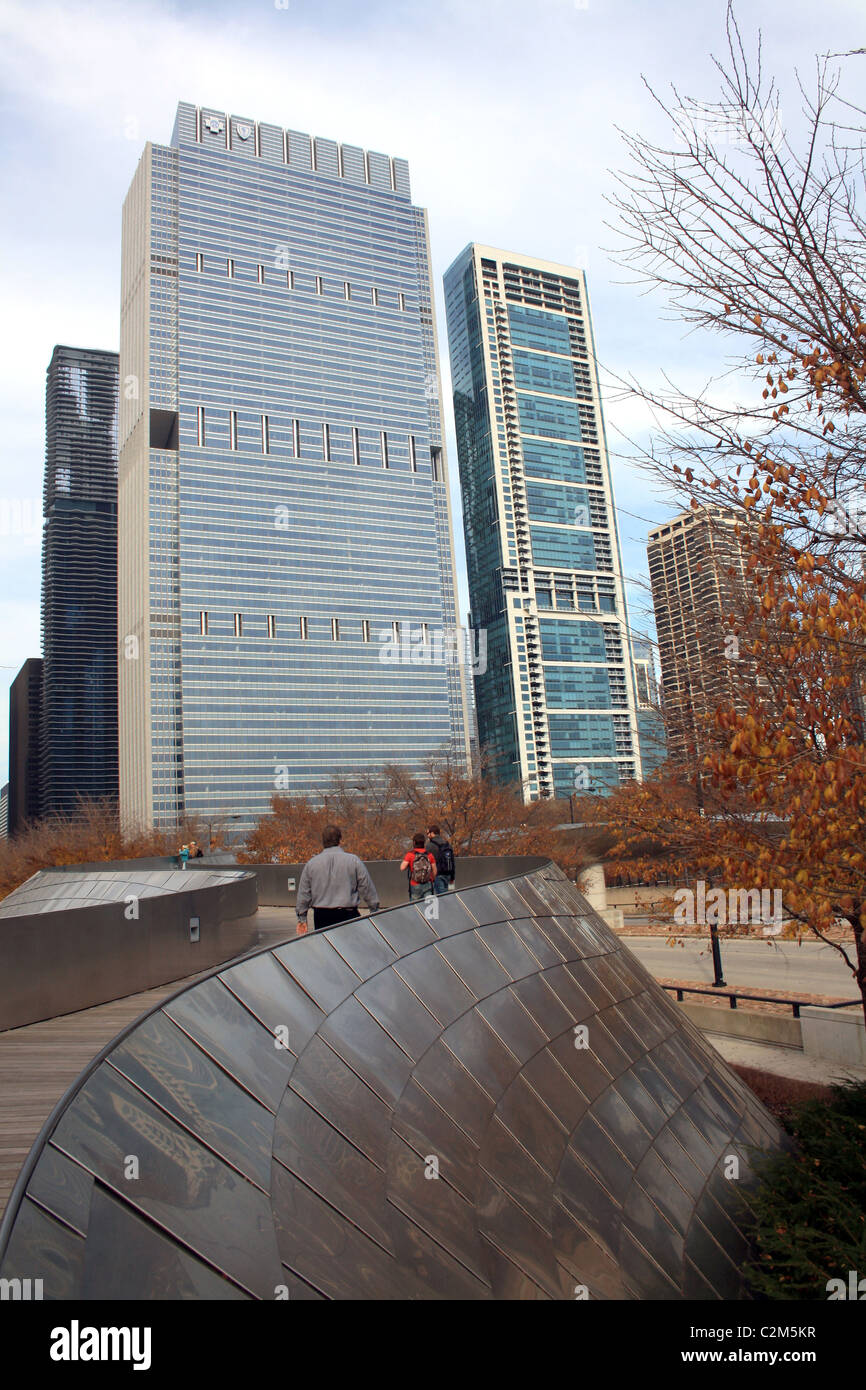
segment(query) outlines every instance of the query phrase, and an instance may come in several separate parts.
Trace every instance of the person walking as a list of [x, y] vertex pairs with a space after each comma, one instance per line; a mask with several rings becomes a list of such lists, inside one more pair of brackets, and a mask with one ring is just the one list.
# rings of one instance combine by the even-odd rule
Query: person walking
[[296, 905], [298, 935], [308, 931], [307, 917], [311, 908], [313, 913], [313, 929], [317, 930], [361, 916], [358, 907], [361, 898], [372, 911], [380, 907], [377, 890], [364, 863], [356, 856], [341, 848], [342, 831], [337, 825], [325, 825], [322, 834], [323, 850], [304, 865], [298, 887]]
[[429, 826], [427, 834], [428, 838], [425, 846], [425, 850], [433, 854], [437, 865], [437, 872], [433, 887], [434, 894], [443, 894], [454, 887], [456, 873], [455, 858], [452, 847], [448, 840], [441, 836], [439, 824], [433, 823]]
[[190, 856], [189, 846], [187, 844], [183, 844], [180, 849], [178, 857], [179, 859], [181, 869], [185, 870]]
[[425, 835], [421, 831], [413, 835], [413, 848], [405, 855], [400, 867], [401, 871], [408, 871], [410, 900], [415, 901], [433, 894], [433, 887], [438, 870], [435, 855], [425, 849]]

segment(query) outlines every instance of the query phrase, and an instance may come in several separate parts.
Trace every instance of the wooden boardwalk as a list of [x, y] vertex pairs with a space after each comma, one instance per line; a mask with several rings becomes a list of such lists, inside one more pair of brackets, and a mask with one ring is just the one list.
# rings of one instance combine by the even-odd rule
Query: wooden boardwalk
[[[96, 1054], [118, 1034], [141, 1015], [200, 975], [195, 975], [157, 988], [82, 1011], [0, 1033], [0, 1218], [23, 1164], [41, 1128], [56, 1103]], [[276, 943], [294, 934], [295, 914], [291, 909], [260, 909], [259, 947]]]

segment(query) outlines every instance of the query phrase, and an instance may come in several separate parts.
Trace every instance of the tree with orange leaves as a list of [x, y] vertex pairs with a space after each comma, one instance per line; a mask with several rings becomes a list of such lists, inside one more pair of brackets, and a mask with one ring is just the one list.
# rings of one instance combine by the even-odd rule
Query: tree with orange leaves
[[0, 899], [41, 869], [85, 863], [102, 863], [117, 859], [173, 855], [176, 851], [179, 833], [186, 839], [201, 837], [201, 830], [194, 820], [187, 821], [180, 831], [167, 832], [152, 830], [125, 833], [121, 831], [115, 802], [110, 799], [96, 800], [82, 799], [73, 811], [30, 823], [12, 838], [0, 841]]
[[320, 850], [322, 827], [331, 822], [341, 825], [346, 846], [365, 860], [402, 859], [415, 831], [426, 831], [432, 823], [439, 824], [458, 858], [464, 855], [541, 855], [553, 858], [572, 878], [591, 861], [590, 851], [569, 832], [556, 829], [563, 811], [550, 801], [525, 804], [517, 789], [489, 778], [483, 765], [471, 775], [447, 760], [430, 764], [423, 778], [395, 765], [384, 768], [381, 775], [339, 779], [319, 803], [303, 798], [273, 797], [271, 813], [261, 819], [249, 837], [241, 858], [253, 861], [299, 863]]
[[[682, 874], [689, 870], [729, 885], [763, 885], [781, 890], [786, 915], [841, 952], [866, 1004], [866, 732], [866, 244], [863, 113], [843, 96], [843, 70], [820, 59], [813, 94], [800, 87], [801, 109], [795, 123], [783, 128], [778, 90], [750, 60], [729, 7], [727, 59], [719, 64], [720, 100], [664, 105], [677, 137], [668, 150], [640, 136], [626, 138], [632, 161], [615, 200], [626, 241], [624, 260], [664, 294], [687, 323], [721, 333], [734, 349], [738, 374], [726, 373], [726, 388], [694, 393], [624, 384], [665, 422], [641, 461], [694, 508], [715, 503], [737, 514], [752, 585], [728, 620], [764, 679], [739, 691], [738, 707], [718, 707], [708, 721], [700, 775], [670, 765], [642, 786], [624, 788], [591, 813], [608, 821], [620, 856], [638, 863], [648, 844]], [[850, 944], [827, 937], [840, 921], [850, 927]]]

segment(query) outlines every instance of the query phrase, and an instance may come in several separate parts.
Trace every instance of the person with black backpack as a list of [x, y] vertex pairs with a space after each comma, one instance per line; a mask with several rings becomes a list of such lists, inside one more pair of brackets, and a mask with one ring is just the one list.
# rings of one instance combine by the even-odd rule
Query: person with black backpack
[[425, 848], [434, 855], [437, 863], [437, 872], [434, 884], [434, 893], [442, 895], [454, 887], [456, 873], [455, 858], [451, 844], [441, 836], [439, 824], [432, 823], [428, 829], [428, 838]]
[[435, 880], [439, 871], [435, 855], [425, 849], [425, 836], [421, 831], [413, 835], [413, 848], [407, 852], [400, 866], [401, 871], [408, 871], [410, 900], [415, 901], [433, 894]]

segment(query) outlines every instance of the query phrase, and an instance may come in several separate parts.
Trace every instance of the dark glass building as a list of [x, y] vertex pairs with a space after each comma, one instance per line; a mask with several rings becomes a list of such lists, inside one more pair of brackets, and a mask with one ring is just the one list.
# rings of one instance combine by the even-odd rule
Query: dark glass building
[[26, 660], [10, 687], [9, 751], [9, 775], [7, 809], [7, 834], [11, 836], [22, 829], [28, 821], [38, 818], [41, 812], [40, 785], [41, 710], [43, 678], [43, 662], [39, 657]]
[[117, 458], [116, 435], [118, 360], [117, 353], [57, 346], [47, 371], [42, 612], [44, 673], [42, 702], [40, 811], [42, 815], [73, 811], [80, 798], [118, 797], [117, 718]]

